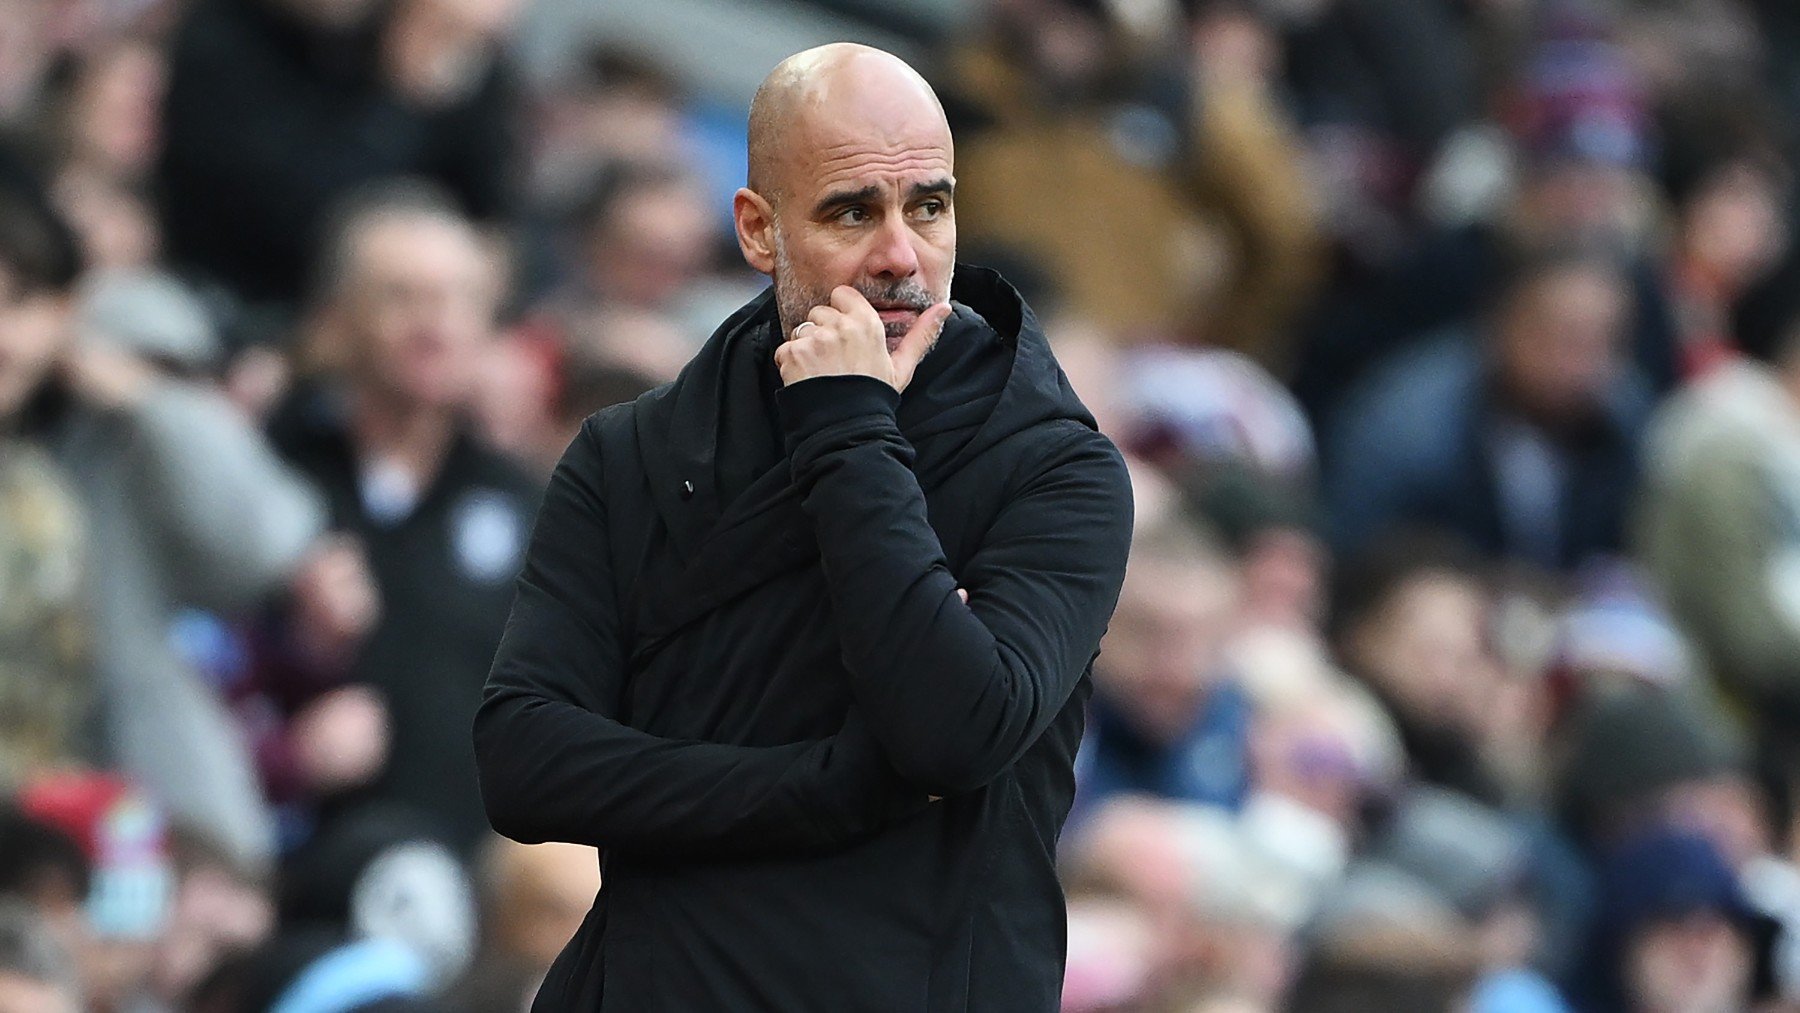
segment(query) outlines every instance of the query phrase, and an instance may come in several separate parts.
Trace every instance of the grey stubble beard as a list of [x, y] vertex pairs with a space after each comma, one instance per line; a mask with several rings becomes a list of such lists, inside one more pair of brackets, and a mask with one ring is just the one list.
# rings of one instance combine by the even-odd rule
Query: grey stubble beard
[[[779, 321], [784, 338], [792, 335], [793, 329], [806, 319], [813, 307], [830, 304], [830, 291], [814, 291], [801, 286], [795, 278], [782, 229], [777, 225], [772, 229], [775, 251], [774, 282]], [[919, 314], [949, 295], [935, 296], [923, 286], [911, 281], [899, 281], [886, 285], [875, 285], [860, 281], [853, 286], [872, 302], [900, 303]], [[890, 353], [898, 341], [904, 337], [909, 325], [904, 322], [891, 322], [884, 325]]]

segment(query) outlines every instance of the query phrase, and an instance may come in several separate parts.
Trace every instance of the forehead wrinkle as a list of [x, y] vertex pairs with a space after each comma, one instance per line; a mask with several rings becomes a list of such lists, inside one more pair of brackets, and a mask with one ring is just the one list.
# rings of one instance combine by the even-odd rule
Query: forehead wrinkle
[[918, 153], [907, 151], [889, 154], [855, 151], [819, 162], [818, 185], [826, 186], [867, 173], [888, 177], [904, 175], [913, 172], [926, 172], [947, 175], [950, 165], [947, 155], [935, 153]]

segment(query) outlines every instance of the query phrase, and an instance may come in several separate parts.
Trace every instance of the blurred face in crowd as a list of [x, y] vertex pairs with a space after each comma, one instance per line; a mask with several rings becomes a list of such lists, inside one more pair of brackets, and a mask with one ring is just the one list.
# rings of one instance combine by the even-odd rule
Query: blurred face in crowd
[[1096, 670], [1097, 688], [1141, 733], [1162, 741], [1172, 741], [1187, 731], [1199, 714], [1216, 674], [1224, 644], [1232, 629], [1237, 599], [1236, 576], [1222, 562], [1163, 558], [1141, 552], [1130, 561], [1119, 604], [1104, 639]]
[[341, 288], [330, 314], [348, 345], [352, 366], [363, 389], [379, 398], [407, 406], [434, 409], [460, 408], [472, 394], [474, 375], [493, 328], [498, 296], [494, 266], [471, 229], [457, 220], [426, 214], [380, 214], [360, 226], [350, 240]]
[[857, 47], [832, 46], [791, 57], [766, 83], [752, 112], [751, 187], [739, 191], [733, 206], [740, 245], [750, 266], [774, 278], [783, 328], [790, 331], [815, 306], [828, 304], [834, 287], [853, 286], [867, 298], [885, 323], [890, 352], [926, 309], [948, 298], [955, 248], [951, 135], [941, 109], [929, 86], [904, 64], [889, 55]]
[[217, 866], [203, 865], [187, 871], [179, 881], [168, 928], [158, 941], [154, 975], [156, 993], [177, 1000], [204, 979], [230, 953], [250, 950], [264, 941], [274, 926], [274, 907], [266, 893]]
[[158, 51], [143, 43], [126, 43], [97, 53], [84, 68], [75, 91], [68, 130], [72, 132], [70, 143], [77, 155], [96, 163], [100, 167], [128, 178], [149, 170], [157, 151], [159, 108], [164, 89], [165, 67]]
[[999, 0], [993, 7], [994, 16], [1010, 51], [1023, 59], [1042, 81], [1053, 90], [1065, 94], [1081, 94], [1092, 89], [1108, 69], [1110, 50], [1108, 27], [1102, 20], [1061, 0]]
[[0, 262], [0, 418], [7, 418], [19, 411], [37, 389], [65, 347], [71, 328], [71, 304], [68, 294], [27, 287], [4, 262]]
[[1533, 243], [1565, 243], [1603, 248], [1626, 254], [1639, 247], [1654, 206], [1646, 195], [1651, 186], [1640, 171], [1600, 161], [1573, 159], [1551, 159], [1528, 169], [1518, 200], [1519, 223], [1526, 240]]
[[1500, 682], [1500, 672], [1485, 643], [1489, 598], [1477, 584], [1454, 573], [1428, 571], [1414, 576], [1398, 586], [1383, 605], [1348, 635], [1347, 659], [1409, 719], [1434, 727], [1469, 728], [1479, 723], [1489, 691]]
[[595, 287], [610, 301], [628, 306], [650, 308], [665, 306], [705, 269], [718, 231], [701, 189], [689, 179], [662, 181], [622, 196], [607, 222], [600, 225], [588, 242]]
[[52, 982], [43, 981], [0, 970], [0, 1013], [77, 1013], [79, 1006], [74, 996], [70, 995], [67, 989]]
[[1751, 945], [1727, 919], [1713, 912], [1698, 912], [1681, 918], [1656, 921], [1639, 930], [1630, 943], [1627, 954], [1627, 990], [1634, 1003], [1633, 1008], [1644, 1013], [1733, 1013], [1746, 1008], [1753, 967]]
[[1779, 257], [1787, 240], [1779, 182], [1764, 168], [1748, 161], [1733, 163], [1712, 174], [1681, 211], [1682, 243], [1686, 254], [1731, 292], [1755, 281]]
[[1629, 307], [1624, 282], [1616, 272], [1597, 264], [1573, 263], [1544, 270], [1524, 280], [1506, 299], [1497, 322], [1496, 355], [1500, 381], [1515, 407], [1542, 424], [1577, 423], [1592, 415], [1619, 374]]

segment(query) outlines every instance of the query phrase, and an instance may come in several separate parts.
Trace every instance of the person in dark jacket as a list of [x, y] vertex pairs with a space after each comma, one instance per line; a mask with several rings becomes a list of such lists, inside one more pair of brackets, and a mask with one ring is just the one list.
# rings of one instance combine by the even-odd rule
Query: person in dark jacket
[[443, 194], [422, 183], [396, 184], [362, 194], [341, 209], [321, 274], [315, 337], [337, 369], [331, 380], [298, 391], [271, 425], [275, 446], [322, 493], [333, 528], [347, 534], [365, 553], [379, 599], [379, 620], [355, 651], [348, 678], [381, 701], [374, 716], [365, 704], [340, 719], [339, 739], [368, 747], [368, 726], [388, 729], [361, 787], [319, 799], [324, 823], [368, 801], [407, 805], [435, 817], [446, 840], [467, 858], [487, 836], [468, 728], [502, 629], [538, 495], [538, 484], [516, 464], [478, 440], [466, 418], [482, 353], [492, 339], [499, 289], [493, 264], [473, 227]]
[[1410, 352], [1358, 384], [1341, 408], [1324, 453], [1323, 487], [1335, 550], [1350, 557], [1387, 534], [1414, 529], [1454, 534], [1488, 555], [1520, 560], [1552, 572], [1569, 572], [1587, 562], [1622, 552], [1628, 500], [1637, 475], [1639, 444], [1650, 406], [1649, 392], [1624, 355], [1630, 292], [1615, 265], [1588, 253], [1551, 250], [1523, 260], [1481, 329], [1452, 331]]
[[1068, 809], [1092, 661], [1121, 586], [1132, 522], [1125, 464], [1068, 386], [1031, 311], [995, 273], [955, 266], [951, 138], [935, 96], [916, 73], [886, 53], [840, 44], [796, 55], [776, 69], [752, 103], [750, 185], [733, 202], [741, 251], [776, 284], [727, 320], [673, 383], [591, 417], [555, 469], [474, 729], [483, 797], [496, 830], [526, 843], [559, 840], [601, 847], [603, 887], [585, 923], [546, 977], [535, 1010], [1044, 1011], [1058, 1008], [1067, 922], [1053, 854]]
[[[499, 218], [508, 207], [514, 146], [509, 126], [513, 113], [511, 81], [496, 55], [508, 4], [462, 5], [471, 11], [497, 8], [491, 24], [461, 24], [449, 10], [433, 15], [429, 0], [385, 4], [362, 0], [204, 0], [191, 6], [174, 37], [162, 126], [165, 140], [156, 179], [170, 260], [198, 279], [222, 285], [245, 302], [291, 309], [300, 301], [319, 235], [315, 226], [347, 194], [373, 181], [399, 176], [427, 176], [453, 192], [463, 210], [482, 222]], [[439, 19], [427, 28], [416, 22], [432, 15]], [[421, 63], [455, 72], [420, 70]]]

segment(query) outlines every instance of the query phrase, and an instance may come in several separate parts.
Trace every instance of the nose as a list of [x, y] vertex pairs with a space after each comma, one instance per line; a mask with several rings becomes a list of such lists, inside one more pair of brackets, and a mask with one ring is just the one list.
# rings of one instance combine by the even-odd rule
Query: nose
[[911, 277], [919, 270], [919, 259], [913, 242], [917, 238], [902, 216], [895, 215], [889, 218], [875, 235], [867, 264], [868, 273], [873, 276], [900, 279]]

